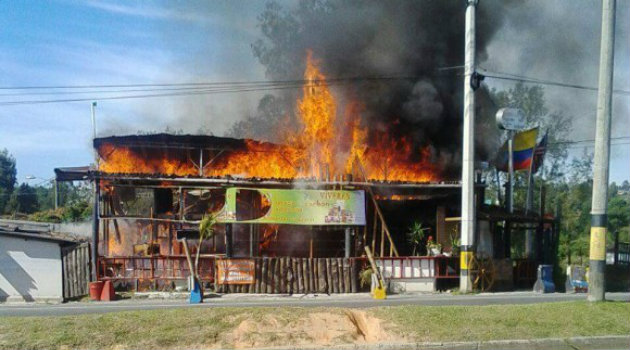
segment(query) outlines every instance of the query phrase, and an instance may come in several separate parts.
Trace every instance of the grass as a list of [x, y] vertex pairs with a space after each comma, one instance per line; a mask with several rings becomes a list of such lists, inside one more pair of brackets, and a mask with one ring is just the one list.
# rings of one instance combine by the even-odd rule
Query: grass
[[399, 331], [418, 341], [479, 341], [503, 339], [529, 339], [540, 338], [608, 335], [630, 335], [630, 303], [616, 302], [589, 303], [584, 301], [520, 305], [472, 306], [452, 306], [432, 307], [422, 306], [388, 307], [373, 310], [375, 316], [392, 321]]
[[[264, 323], [272, 315], [274, 324], [251, 335], [259, 344], [280, 345], [304, 344], [305, 338], [300, 334], [274, 333], [274, 329], [279, 329], [286, 325], [300, 323], [314, 313], [330, 313], [343, 315], [343, 308], [234, 308], [214, 307], [210, 308], [185, 308], [162, 310], [138, 311], [53, 317], [0, 317], [0, 349], [96, 349], [157, 348], [161, 349], [213, 347], [231, 347], [235, 345], [230, 336], [245, 320]], [[525, 305], [489, 306], [419, 306], [379, 307], [367, 309], [367, 313], [383, 320], [389, 333], [403, 336], [406, 341], [454, 341], [608, 335], [630, 335], [630, 303], [608, 302], [592, 304], [580, 301]], [[352, 341], [348, 336], [338, 338], [337, 342]]]

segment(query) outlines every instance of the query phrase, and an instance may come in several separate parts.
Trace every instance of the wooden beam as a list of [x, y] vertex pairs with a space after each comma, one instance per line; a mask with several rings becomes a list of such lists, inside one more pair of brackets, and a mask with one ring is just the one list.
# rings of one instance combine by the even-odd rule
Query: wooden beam
[[[375, 198], [374, 194], [371, 187], [366, 187], [366, 189], [371, 198], [375, 208], [377, 214], [381, 221], [383, 231], [384, 231], [388, 238], [389, 242], [396, 257], [400, 256], [399, 255], [392, 238], [382, 213]], [[357, 166], [361, 172], [363, 177], [366, 182], [367, 178], [365, 174], [365, 171], [358, 157], [356, 157], [355, 160], [357, 162]], [[382, 246], [381, 249], [382, 251]]]

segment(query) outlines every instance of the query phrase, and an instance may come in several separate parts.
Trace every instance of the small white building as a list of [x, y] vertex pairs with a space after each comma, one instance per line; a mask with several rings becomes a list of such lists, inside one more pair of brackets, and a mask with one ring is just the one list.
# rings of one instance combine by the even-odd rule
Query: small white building
[[62, 247], [75, 246], [76, 242], [55, 237], [34, 231], [28, 232], [7, 230], [0, 228], [0, 302], [11, 302], [15, 301], [22, 302], [62, 302], [64, 294], [64, 282], [62, 260]]

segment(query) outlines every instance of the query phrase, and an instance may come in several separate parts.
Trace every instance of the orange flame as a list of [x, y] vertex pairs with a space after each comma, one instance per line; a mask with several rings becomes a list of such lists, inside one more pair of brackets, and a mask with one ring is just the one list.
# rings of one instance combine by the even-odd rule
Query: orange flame
[[[303, 178], [321, 178], [332, 179], [336, 176], [352, 173], [362, 179], [361, 168], [368, 180], [427, 182], [438, 179], [439, 170], [430, 160], [430, 151], [428, 147], [418, 149], [409, 138], [393, 138], [385, 131], [369, 131], [361, 125], [361, 104], [356, 101], [349, 102], [338, 119], [338, 104], [327, 84], [325, 75], [321, 72], [312, 52], [308, 51], [306, 56], [305, 83], [302, 90], [302, 97], [298, 102], [296, 111], [300, 124], [300, 129], [290, 133], [284, 125], [278, 125], [279, 132], [287, 132], [283, 146], [250, 140], [244, 140], [245, 145], [242, 149], [210, 154], [212, 161], [205, 165], [201, 171], [189, 155], [172, 156], [171, 154], [158, 156], [111, 144], [102, 144], [98, 150], [101, 158], [100, 170], [109, 173], [140, 173], [188, 176], [282, 178], [286, 179]], [[360, 166], [355, 162], [358, 158]]]

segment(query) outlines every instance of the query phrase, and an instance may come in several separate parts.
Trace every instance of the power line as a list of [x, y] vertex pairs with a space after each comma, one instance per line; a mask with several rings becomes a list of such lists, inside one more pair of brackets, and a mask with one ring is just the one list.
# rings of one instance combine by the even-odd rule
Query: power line
[[[330, 85], [336, 85], [357, 82], [411, 80], [420, 78], [416, 76], [389, 76], [387, 77], [365, 77], [339, 78], [316, 80], [275, 81], [243, 82], [207, 83], [211, 85], [206, 85], [195, 87], [185, 87], [165, 89], [111, 90], [105, 93], [123, 93], [124, 95], [110, 96], [94, 96], [82, 98], [49, 99], [47, 100], [27, 100], [5, 101], [0, 102], [0, 106], [42, 104], [72, 102], [80, 102], [98, 100], [112, 100], [180, 96], [208, 95], [210, 94], [261, 91], [300, 88], [311, 86], [318, 86], [320, 83]], [[156, 92], [163, 91], [172, 91], [168, 93], [142, 94], [125, 94], [129, 92], [150, 92], [152, 91]], [[70, 86], [60, 86], [56, 87], [19, 87], [15, 89], [37, 88], [41, 89], [48, 88], [70, 88]], [[151, 84], [134, 84], [132, 85], [126, 85], [124, 87], [149, 85]], [[158, 85], [181, 86], [178, 84], [156, 84]], [[95, 88], [99, 85], [86, 86], [82, 88]], [[88, 91], [83, 93], [95, 93], [95, 91]], [[81, 88], [81, 86], [75, 86], [72, 88]], [[105, 87], [104, 84], [99, 87]]]
[[[0, 86], [0, 90], [33, 90], [56, 89], [85, 89], [108, 88], [129, 88], [152, 87], [198, 87], [221, 86], [259, 85], [278, 84], [298, 84], [302, 85], [306, 83], [319, 83], [342, 82], [381, 80], [401, 80], [418, 79], [422, 77], [418, 76], [413, 76], [407, 75], [393, 74], [386, 76], [367, 76], [343, 77], [320, 79], [269, 80], [257, 81], [236, 81], [214, 82], [178, 83], [151, 83], [129, 84], [103, 84], [81, 85], [59, 85], [37, 86]], [[454, 67], [443, 67], [446, 69], [450, 69]]]
[[[551, 142], [548, 144], [568, 144], [587, 143], [591, 143], [595, 141], [594, 139], [585, 139], [581, 140], [573, 140], [561, 141]], [[621, 136], [617, 137], [611, 137], [610, 139], [611, 141], [620, 140], [626, 140], [630, 141], [630, 136]]]
[[[492, 78], [502, 80], [506, 80], [527, 83], [553, 86], [592, 91], [596, 91], [599, 89], [597, 87], [553, 81], [551, 80], [545, 80], [507, 73], [493, 72], [488, 71], [484, 69], [483, 71], [483, 75], [488, 78]], [[612, 91], [616, 94], [630, 95], [630, 91], [617, 89]]]

